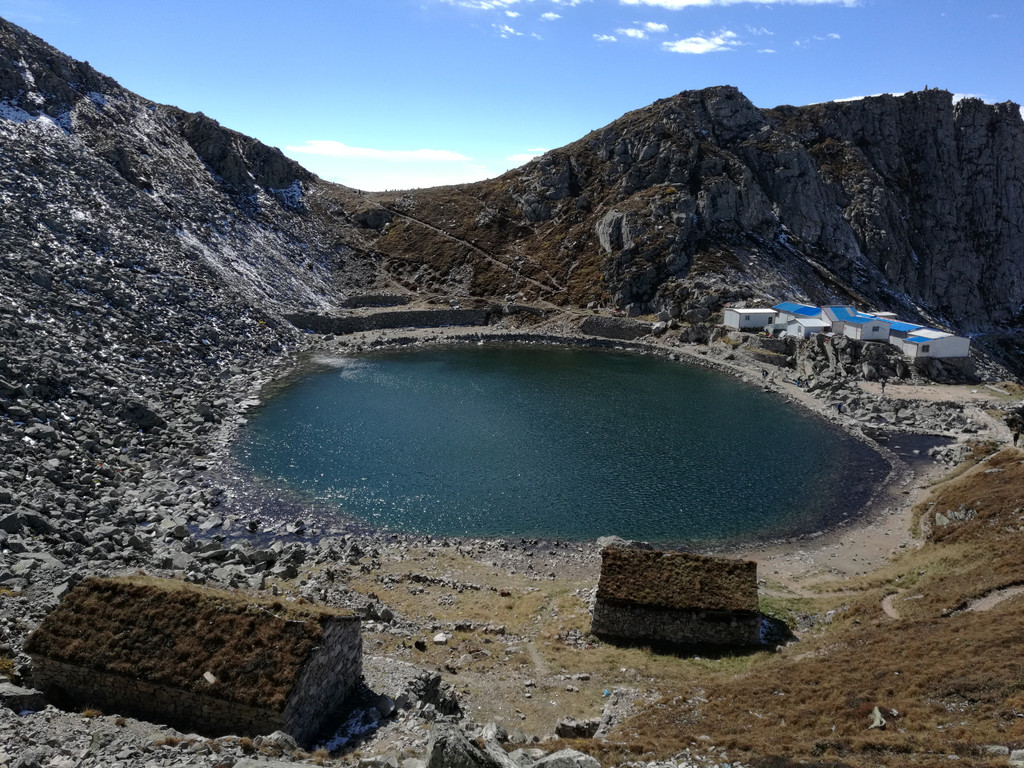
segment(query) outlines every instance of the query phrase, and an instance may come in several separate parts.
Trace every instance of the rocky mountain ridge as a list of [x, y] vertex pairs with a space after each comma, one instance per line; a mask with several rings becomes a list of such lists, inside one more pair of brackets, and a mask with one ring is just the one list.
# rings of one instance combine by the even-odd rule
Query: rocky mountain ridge
[[1001, 335], [1024, 324], [1024, 126], [1018, 106], [961, 99], [939, 90], [808, 106], [759, 109], [732, 86], [684, 92], [629, 114], [575, 142], [488, 182], [388, 194], [366, 194], [320, 180], [273, 149], [198, 115], [150, 102], [13, 25], [1, 22], [0, 111], [4, 142], [2, 183], [6, 253], [40, 259], [39, 278], [49, 262], [173, 260], [261, 311], [330, 310], [355, 293], [386, 290], [410, 294], [542, 300], [558, 305], [600, 305], [638, 314], [665, 310], [688, 321], [703, 321], [726, 303], [803, 299], [817, 303], [851, 302], [964, 332]]
[[[677, 306], [697, 319], [729, 300], [775, 300], [783, 296], [818, 302], [854, 302], [970, 332], [1020, 326], [1024, 297], [1024, 123], [1014, 103], [991, 105], [938, 90], [800, 107], [757, 108], [733, 87], [682, 93], [626, 115], [604, 128], [492, 181], [464, 187], [417, 191], [381, 201], [384, 207], [431, 223], [450, 237], [447, 257], [461, 239], [504, 261], [523, 260], [522, 274], [548, 277], [543, 288], [523, 282], [497, 285], [570, 302], [600, 301], [638, 314]], [[396, 221], [373, 245], [383, 253], [407, 260], [423, 228]], [[493, 290], [487, 266], [479, 266], [470, 279], [449, 267], [449, 289]], [[462, 247], [463, 265], [475, 262], [469, 248]]]

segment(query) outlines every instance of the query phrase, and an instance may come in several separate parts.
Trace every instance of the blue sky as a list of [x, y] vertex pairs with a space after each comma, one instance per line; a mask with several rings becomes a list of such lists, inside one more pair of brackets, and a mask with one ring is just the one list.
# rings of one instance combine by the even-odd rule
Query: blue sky
[[278, 147], [321, 177], [362, 189], [379, 190], [464, 182], [495, 176], [541, 152], [567, 144], [635, 109], [684, 90], [734, 84], [761, 108], [937, 87], [990, 100], [1024, 102], [1024, 0], [288, 0], [0, 0], [0, 14], [149, 99], [204, 113], [231, 128]]

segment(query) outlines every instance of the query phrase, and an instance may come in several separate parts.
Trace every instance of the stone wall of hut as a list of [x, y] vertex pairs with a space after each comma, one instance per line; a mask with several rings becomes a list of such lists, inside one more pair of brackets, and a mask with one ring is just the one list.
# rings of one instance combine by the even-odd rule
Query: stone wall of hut
[[196, 690], [188, 690], [57, 661], [44, 656], [33, 655], [33, 685], [44, 692], [52, 703], [77, 709], [94, 708], [108, 714], [120, 714], [169, 725], [179, 730], [210, 736], [226, 735], [253, 736], [281, 730], [290, 734], [301, 744], [307, 745], [327, 726], [346, 698], [362, 681], [362, 648], [360, 619], [353, 616], [328, 619], [325, 623], [323, 641], [308, 658], [283, 709], [252, 706], [202, 693], [203, 669], [196, 669]]
[[760, 643], [760, 619], [758, 613], [697, 610], [680, 610], [660, 608], [598, 598], [594, 607], [591, 631], [597, 637], [631, 643], [685, 646], [704, 646], [751, 647]]
[[[269, 708], [258, 708], [191, 691], [70, 664], [33, 655], [33, 685], [44, 692], [50, 701], [60, 706], [79, 709], [94, 708], [106, 714], [119, 714], [168, 725], [182, 731], [211, 736], [230, 734], [245, 736], [253, 736], [286, 729], [283, 713]], [[201, 669], [197, 674], [198, 685], [203, 682]]]
[[294, 690], [285, 707], [285, 730], [301, 743], [311, 742], [323, 727], [323, 720], [337, 710], [362, 679], [362, 655], [361, 624], [358, 617], [332, 619], [325, 623], [323, 641], [303, 667]]

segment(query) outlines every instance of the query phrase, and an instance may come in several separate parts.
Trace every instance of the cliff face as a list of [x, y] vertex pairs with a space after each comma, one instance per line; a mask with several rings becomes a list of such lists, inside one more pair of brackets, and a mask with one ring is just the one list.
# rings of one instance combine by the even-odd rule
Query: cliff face
[[[971, 331], [1021, 323], [1024, 296], [1024, 125], [1016, 104], [986, 105], [970, 98], [956, 103], [948, 92], [932, 91], [838, 103], [760, 110], [734, 88], [721, 87], [679, 94], [632, 113], [574, 143], [489, 183], [411, 193], [382, 204], [443, 229], [448, 238], [434, 238], [440, 251], [459, 252], [466, 264], [476, 261], [467, 241], [501, 262], [520, 261], [523, 273], [547, 275], [547, 295], [569, 301], [609, 300], [619, 307], [642, 312], [674, 307], [696, 319], [724, 301], [740, 298], [804, 298], [814, 301], [854, 301]], [[381, 252], [408, 259], [422, 230], [408, 219], [376, 242]], [[486, 287], [546, 293], [526, 280], [475, 280], [464, 273], [462, 283], [469, 291]]]

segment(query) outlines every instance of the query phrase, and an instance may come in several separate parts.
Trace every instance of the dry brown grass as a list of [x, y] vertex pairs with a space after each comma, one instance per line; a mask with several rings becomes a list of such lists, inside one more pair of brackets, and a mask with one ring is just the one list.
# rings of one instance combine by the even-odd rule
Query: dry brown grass
[[[781, 652], [695, 659], [600, 643], [581, 647], [565, 643], [566, 633], [588, 633], [590, 617], [581, 589], [593, 589], [594, 576], [541, 580], [469, 559], [443, 547], [428, 557], [411, 551], [408, 561], [384, 563], [384, 573], [448, 575], [496, 588], [456, 593], [453, 607], [436, 602], [452, 588], [401, 582], [387, 589], [369, 573], [353, 578], [353, 587], [378, 594], [389, 606], [421, 621], [468, 619], [506, 624], [515, 641], [499, 642], [477, 632], [457, 633], [447, 647], [429, 643], [425, 652], [397, 648], [392, 635], [380, 634], [386, 652], [395, 651], [416, 662], [439, 669], [477, 649], [492, 653], [444, 678], [466, 694], [475, 719], [518, 724], [528, 733], [549, 734], [558, 716], [591, 717], [601, 713], [604, 689], [633, 688], [658, 700], [618, 727], [607, 741], [561, 742], [595, 755], [604, 764], [670, 757], [691, 746], [701, 750], [711, 745], [727, 750], [729, 760], [764, 768], [859, 768], [948, 765], [953, 754], [962, 766], [1006, 765], [981, 753], [984, 744], [1024, 747], [1024, 595], [1000, 604], [988, 612], [953, 612], [967, 600], [1024, 579], [1021, 550], [1024, 545], [1024, 477], [1021, 469], [1024, 451], [1003, 451], [987, 457], [983, 446], [973, 466], [952, 474], [933, 488], [931, 513], [966, 505], [979, 511], [975, 519], [932, 532], [919, 549], [907, 551], [877, 572], [836, 583], [824, 583], [814, 598], [793, 598], [774, 588], [761, 607], [784, 617], [835, 610], [831, 623], [822, 623]], [[900, 620], [890, 619], [880, 608], [882, 597], [896, 592]], [[867, 730], [875, 705], [889, 712], [885, 731]], [[523, 679], [535, 682], [526, 700]]]
[[[44, 621], [25, 646], [29, 652], [73, 664], [204, 693], [253, 705], [281, 709], [309, 652], [322, 638], [322, 622], [342, 613], [283, 603], [260, 602], [242, 595], [202, 588], [173, 581], [135, 577], [128, 579], [89, 579], [78, 585]], [[210, 684], [202, 676], [208, 670], [218, 681]]]
[[158, 747], [164, 746], [175, 747], [187, 741], [185, 738], [176, 736], [168, 735], [153, 742], [153, 746]]
[[[977, 518], [935, 531], [922, 549], [903, 555], [883, 570], [858, 580], [832, 585], [846, 592], [847, 609], [837, 613], [833, 623], [778, 654], [752, 656], [747, 669], [727, 668], [696, 670], [686, 682], [673, 675], [661, 688], [662, 700], [619, 728], [612, 738], [621, 743], [650, 745], [661, 758], [708, 734], [715, 744], [748, 758], [772, 756], [796, 764], [827, 759], [851, 766], [945, 765], [953, 754], [973, 765], [997, 765], [982, 753], [983, 744], [1024, 745], [1024, 621], [1019, 597], [984, 612], [950, 613], [970, 598], [1024, 579], [1019, 553], [1024, 542], [1024, 453], [1005, 450], [935, 488], [932, 511], [968, 505], [978, 511]], [[889, 619], [879, 607], [882, 596], [898, 591], [905, 599], [898, 603], [902, 620]], [[890, 721], [885, 731], [868, 730], [870, 711], [877, 705]], [[664, 744], [667, 732], [676, 736]]]

